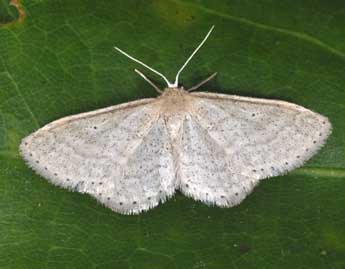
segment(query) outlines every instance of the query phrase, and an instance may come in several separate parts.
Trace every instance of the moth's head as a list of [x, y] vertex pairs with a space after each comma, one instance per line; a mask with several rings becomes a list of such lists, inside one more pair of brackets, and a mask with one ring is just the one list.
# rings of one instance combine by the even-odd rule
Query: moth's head
[[178, 96], [183, 95], [188, 93], [189, 92], [185, 90], [183, 86], [179, 87], [166, 87], [161, 94], [161, 96], [169, 96], [173, 95]]
[[215, 73], [207, 79], [203, 81], [195, 86], [191, 88], [186, 91], [183, 87], [179, 87], [179, 76], [182, 71], [200, 48], [205, 42], [211, 33], [214, 28], [214, 26], [213, 25], [207, 34], [202, 41], [190, 56], [177, 73], [174, 83], [169, 82], [169, 81], [164, 75], [137, 59], [132, 56], [131, 56], [117, 47], [115, 47], [115, 49], [129, 58], [134, 61], [140, 64], [156, 74], [160, 76], [164, 79], [167, 84], [168, 87], [163, 90], [165, 91], [163, 91], [158, 87], [142, 73], [139, 70], [135, 69], [135, 73], [136, 72], [147, 81], [150, 85], [154, 87], [158, 93], [162, 94], [166, 92], [173, 92], [177, 91], [184, 92], [188, 92], [192, 90], [194, 90], [202, 85], [208, 81], [216, 75], [216, 73]]
[[168, 87], [164, 88], [163, 93], [166, 92], [187, 92], [183, 86], [179, 86], [181, 87]]

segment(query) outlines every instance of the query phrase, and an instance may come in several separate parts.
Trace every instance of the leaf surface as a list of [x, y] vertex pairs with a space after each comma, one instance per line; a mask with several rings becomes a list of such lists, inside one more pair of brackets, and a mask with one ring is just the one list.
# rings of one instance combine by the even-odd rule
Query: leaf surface
[[[293, 6], [289, 0], [277, 1], [264, 0], [250, 1], [105, 1], [66, 0], [54, 1], [21, 1], [17, 8], [9, 7], [8, 1], [2, 0], [0, 6], [0, 267], [11, 268], [345, 268], [345, 262], [345, 134], [345, 7], [343, 1], [295, 1]], [[215, 71], [219, 73], [215, 80], [204, 86], [203, 90], [248, 96], [286, 100], [306, 107], [327, 116], [333, 124], [333, 132], [325, 147], [303, 167], [284, 176], [263, 181], [240, 206], [229, 209], [210, 207], [178, 194], [164, 204], [140, 216], [123, 216], [104, 208], [89, 196], [71, 192], [53, 186], [30, 170], [18, 154], [18, 145], [23, 137], [53, 120], [69, 115], [147, 97], [154, 97], [157, 93], [132, 70], [139, 67], [112, 49], [116, 45], [162, 72], [172, 81], [176, 72], [214, 23], [215, 31], [181, 76], [181, 82], [187, 87], [194, 85]], [[140, 68], [160, 86], [165, 87], [159, 78]]]

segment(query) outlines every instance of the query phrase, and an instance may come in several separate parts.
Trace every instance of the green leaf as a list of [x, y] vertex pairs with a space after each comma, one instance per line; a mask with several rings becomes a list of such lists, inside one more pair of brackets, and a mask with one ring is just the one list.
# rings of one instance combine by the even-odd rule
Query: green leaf
[[[0, 268], [341, 268], [345, 268], [345, 149], [345, 16], [343, 0], [290, 1], [286, 0], [212, 1], [144, 1], [31, 0], [21, 1], [19, 12], [10, 8], [7, 1], [1, 0], [0, 6]], [[209, 91], [291, 101], [328, 116], [333, 125], [333, 133], [322, 151], [303, 167], [285, 176], [263, 181], [240, 206], [228, 209], [209, 207], [178, 194], [164, 204], [138, 216], [123, 216], [105, 208], [88, 196], [55, 187], [31, 171], [18, 154], [18, 145], [23, 137], [53, 120], [64, 116], [156, 95], [153, 89], [132, 71], [137, 65], [115, 51], [112, 46], [117, 45], [167, 75], [170, 80], [213, 24], [217, 27], [207, 42], [183, 73], [181, 79], [183, 85], [192, 86], [217, 70], [219, 77], [202, 88]], [[164, 81], [146, 71], [163, 88]]]

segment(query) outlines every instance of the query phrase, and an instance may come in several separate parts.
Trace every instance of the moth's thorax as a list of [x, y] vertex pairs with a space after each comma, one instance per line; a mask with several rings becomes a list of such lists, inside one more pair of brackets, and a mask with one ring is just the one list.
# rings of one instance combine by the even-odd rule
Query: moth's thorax
[[166, 88], [161, 96], [159, 96], [159, 100], [161, 104], [161, 114], [164, 118], [169, 132], [171, 137], [174, 139], [177, 135], [180, 129], [185, 117], [186, 113], [191, 110], [191, 95], [182, 87], [180, 88]]
[[182, 87], [178, 88], [166, 88], [162, 94], [159, 98], [161, 102], [161, 108], [163, 113], [170, 114], [174, 114], [184, 112], [189, 109], [190, 101], [191, 97], [189, 93]]

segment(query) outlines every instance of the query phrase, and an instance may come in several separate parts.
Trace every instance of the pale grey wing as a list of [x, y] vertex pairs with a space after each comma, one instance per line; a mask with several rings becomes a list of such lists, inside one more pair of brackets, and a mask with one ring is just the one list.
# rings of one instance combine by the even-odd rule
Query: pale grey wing
[[[324, 143], [331, 131], [331, 125], [327, 118], [297, 105], [281, 101], [270, 100], [206, 93], [192, 93], [193, 98], [191, 114], [186, 120], [182, 134], [182, 141], [183, 157], [179, 169], [180, 188], [185, 193], [197, 199], [222, 206], [229, 206], [240, 203], [261, 179], [279, 175], [300, 166], [314, 154]], [[194, 158], [187, 156], [193, 150]]]
[[126, 214], [135, 213], [154, 207], [161, 201], [172, 195], [174, 191], [174, 172], [169, 139], [163, 120], [159, 116], [159, 111], [155, 99], [147, 99], [64, 118], [49, 124], [22, 140], [20, 148], [21, 154], [30, 166], [41, 175], [47, 178], [54, 184], [94, 196], [97, 200], [115, 211]]
[[208, 133], [200, 123], [200, 122], [191, 115], [187, 113], [182, 127], [180, 141], [178, 144], [179, 154], [178, 163], [177, 178], [180, 185], [179, 189], [186, 195], [210, 204], [216, 204], [219, 206], [231, 206], [239, 203], [245, 197], [245, 193], [242, 191], [242, 187], [248, 187], [241, 183], [242, 177], [232, 168], [226, 152]]

